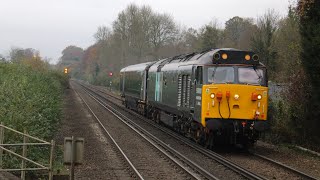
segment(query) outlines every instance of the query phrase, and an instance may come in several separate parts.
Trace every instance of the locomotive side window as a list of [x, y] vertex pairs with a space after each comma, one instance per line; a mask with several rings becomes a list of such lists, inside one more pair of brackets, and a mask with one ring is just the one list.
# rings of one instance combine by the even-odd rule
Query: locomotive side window
[[232, 67], [212, 67], [208, 68], [208, 83], [214, 83], [218, 84], [225, 83], [234, 83], [235, 78], [234, 68]]
[[202, 84], [203, 82], [203, 75], [202, 71], [203, 73], [202, 68], [200, 65], [198, 68], [197, 66], [196, 73], [196, 78], [197, 84]]

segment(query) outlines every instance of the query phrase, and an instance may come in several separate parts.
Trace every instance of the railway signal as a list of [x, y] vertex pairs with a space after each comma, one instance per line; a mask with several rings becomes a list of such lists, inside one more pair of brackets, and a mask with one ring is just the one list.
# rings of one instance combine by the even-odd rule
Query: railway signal
[[111, 72], [109, 72], [109, 76], [112, 77], [113, 75], [113, 73]]
[[68, 74], [68, 68], [64, 68], [64, 73], [67, 74]]

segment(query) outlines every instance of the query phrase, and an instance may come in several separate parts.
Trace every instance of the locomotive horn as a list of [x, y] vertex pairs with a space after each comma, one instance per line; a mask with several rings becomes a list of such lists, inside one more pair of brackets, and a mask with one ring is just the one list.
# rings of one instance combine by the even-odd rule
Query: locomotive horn
[[252, 57], [252, 58], [254, 61], [258, 61], [259, 60], [259, 56], [256, 54], [255, 53]]
[[213, 57], [215, 60], [219, 60], [220, 58], [220, 54], [219, 53], [215, 53], [213, 56]]

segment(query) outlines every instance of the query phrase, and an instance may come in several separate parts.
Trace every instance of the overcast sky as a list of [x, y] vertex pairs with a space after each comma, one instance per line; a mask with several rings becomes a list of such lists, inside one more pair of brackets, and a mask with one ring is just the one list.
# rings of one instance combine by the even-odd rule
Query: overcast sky
[[273, 9], [281, 16], [286, 16], [289, 0], [156, 0], [57, 0], [0, 0], [0, 54], [4, 55], [8, 55], [11, 47], [32, 48], [39, 50], [42, 57], [47, 57], [52, 59], [52, 63], [56, 62], [61, 55], [61, 51], [69, 45], [75, 45], [84, 48], [86, 48], [94, 43], [93, 35], [96, 31], [98, 26], [103, 25], [111, 27], [112, 23], [117, 17], [118, 13], [126, 8], [128, 4], [133, 3], [140, 5], [150, 5], [154, 11], [164, 13], [170, 14], [178, 24], [188, 27], [199, 28], [205, 24], [210, 22], [213, 18], [218, 19], [221, 28], [227, 20], [235, 16], [256, 18], [260, 15], [262, 15], [269, 9]]

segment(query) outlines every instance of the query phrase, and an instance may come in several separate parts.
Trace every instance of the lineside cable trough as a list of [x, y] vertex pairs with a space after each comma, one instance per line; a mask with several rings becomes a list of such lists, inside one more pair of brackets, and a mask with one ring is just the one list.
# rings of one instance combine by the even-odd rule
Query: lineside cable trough
[[64, 140], [64, 164], [70, 166], [70, 180], [74, 180], [74, 170], [75, 166], [81, 165], [83, 163], [84, 151], [84, 138], [76, 138], [72, 136], [73, 137], [65, 137]]

